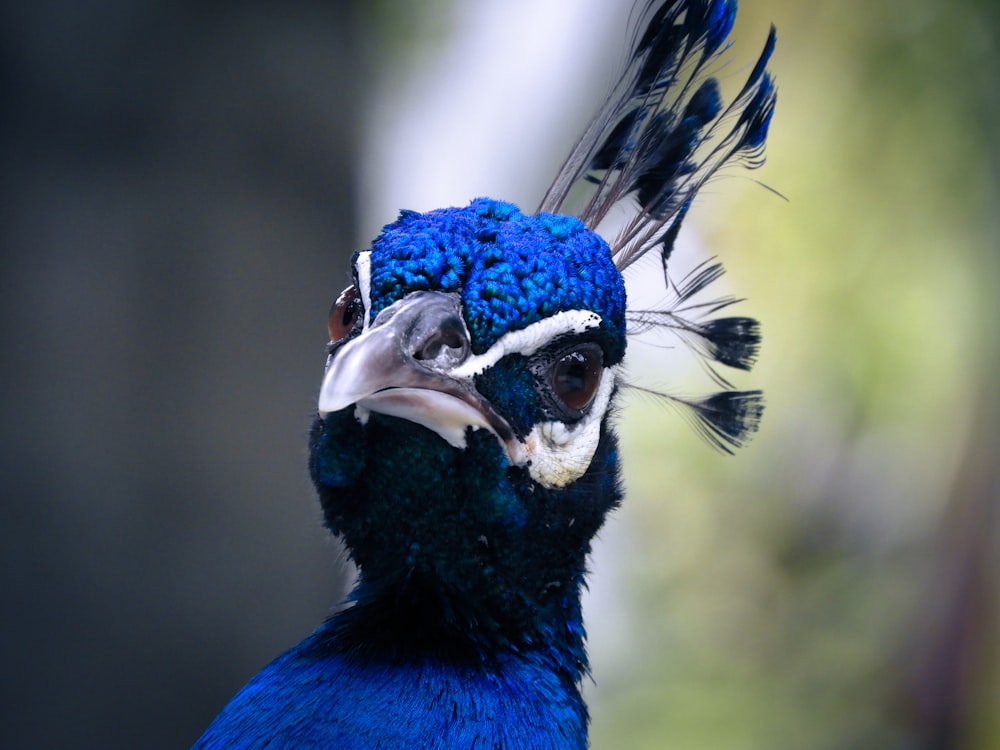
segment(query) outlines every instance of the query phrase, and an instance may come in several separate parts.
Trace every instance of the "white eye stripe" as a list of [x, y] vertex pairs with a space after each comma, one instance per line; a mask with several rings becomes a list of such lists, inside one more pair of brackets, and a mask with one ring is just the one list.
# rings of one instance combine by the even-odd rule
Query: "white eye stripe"
[[357, 276], [358, 291], [360, 293], [364, 310], [364, 317], [362, 330], [365, 331], [369, 328], [370, 322], [371, 296], [371, 251], [361, 251], [358, 255], [355, 265], [355, 269]]
[[450, 375], [457, 379], [469, 379], [491, 367], [508, 354], [518, 354], [530, 356], [560, 336], [568, 334], [579, 334], [599, 326], [602, 318], [591, 310], [573, 310], [561, 312], [530, 325], [523, 329], [510, 332], [501, 336], [493, 346], [483, 354], [470, 356], [465, 362], [451, 371]]

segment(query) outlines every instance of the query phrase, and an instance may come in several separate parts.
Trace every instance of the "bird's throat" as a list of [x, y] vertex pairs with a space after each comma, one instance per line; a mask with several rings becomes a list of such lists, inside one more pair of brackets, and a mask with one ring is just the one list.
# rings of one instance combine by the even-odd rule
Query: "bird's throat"
[[576, 679], [585, 669], [580, 593], [590, 541], [618, 497], [613, 435], [605, 434], [595, 459], [595, 474], [570, 487], [550, 491], [534, 483], [525, 469], [511, 466], [493, 434], [469, 430], [466, 449], [455, 448], [427, 429], [404, 420], [373, 414], [362, 431], [351, 424], [352, 416], [339, 413], [330, 415], [313, 429], [311, 465], [329, 528], [342, 536], [361, 572], [351, 606], [339, 614], [341, 634], [351, 647], [386, 651], [395, 656], [433, 653], [446, 658], [479, 659], [500, 649], [518, 651], [542, 642]]

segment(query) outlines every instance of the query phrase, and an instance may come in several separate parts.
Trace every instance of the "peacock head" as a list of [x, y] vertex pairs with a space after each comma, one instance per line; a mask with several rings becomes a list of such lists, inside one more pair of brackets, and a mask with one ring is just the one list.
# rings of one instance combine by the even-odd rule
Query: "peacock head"
[[370, 587], [431, 591], [451, 608], [468, 606], [476, 622], [519, 623], [532, 619], [548, 605], [564, 608], [577, 593], [590, 540], [620, 496], [615, 441], [608, 424], [618, 366], [625, 353], [625, 288], [605, 241], [576, 218], [552, 214], [524, 215], [511, 204], [480, 198], [467, 207], [405, 213], [353, 260], [354, 283], [335, 301], [329, 318], [330, 350], [311, 442], [311, 467], [329, 528], [341, 535]]

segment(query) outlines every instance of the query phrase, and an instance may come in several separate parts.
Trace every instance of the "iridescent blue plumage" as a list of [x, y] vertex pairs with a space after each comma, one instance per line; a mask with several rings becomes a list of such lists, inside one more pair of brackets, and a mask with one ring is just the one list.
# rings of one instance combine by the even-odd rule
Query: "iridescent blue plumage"
[[509, 331], [522, 329], [558, 312], [582, 308], [598, 313], [608, 331], [608, 340], [620, 342], [612, 357], [616, 363], [624, 353], [625, 319], [625, 293], [621, 275], [615, 267], [606, 242], [575, 217], [551, 214], [524, 215], [513, 204], [482, 198], [463, 208], [440, 209], [423, 214], [404, 210], [397, 221], [387, 226], [371, 246], [372, 292], [372, 317], [410, 292], [433, 289], [460, 295], [474, 353], [481, 354]]
[[[742, 90], [728, 106], [706, 69], [728, 45], [736, 2], [647, 2], [628, 67], [533, 216], [503, 202], [480, 197], [467, 206], [420, 213], [405, 211], [352, 260], [353, 283], [331, 308], [329, 356], [309, 445], [309, 466], [328, 528], [342, 538], [360, 573], [348, 605], [297, 646], [268, 665], [226, 707], [195, 746], [201, 748], [257, 747], [585, 749], [588, 713], [578, 688], [588, 669], [580, 598], [592, 538], [621, 499], [617, 442], [609, 419], [622, 378], [627, 335], [649, 328], [672, 331], [701, 357], [720, 392], [696, 399], [660, 394], [685, 408], [697, 430], [724, 451], [740, 445], [756, 427], [762, 407], [758, 391], [735, 391], [713, 365], [749, 370], [761, 339], [755, 321], [744, 317], [711, 317], [735, 299], [702, 300], [701, 295], [721, 273], [721, 265], [706, 262], [681, 279], [672, 278], [667, 268], [680, 225], [700, 186], [729, 160], [758, 165], [774, 104], [774, 86], [764, 69], [773, 48], [773, 32]], [[650, 251], [660, 255], [669, 302], [655, 309], [627, 309], [622, 270]], [[635, 215], [609, 244], [595, 229], [614, 205], [635, 205]], [[571, 191], [590, 186], [577, 217], [566, 215]]]
[[492, 668], [449, 663], [433, 656], [418, 660], [377, 660], [365, 654], [352, 655], [337, 649], [334, 623], [328, 623], [301, 644], [275, 661], [232, 701], [197, 745], [204, 748], [302, 747], [365, 750], [372, 748], [548, 748], [564, 750], [585, 748], [586, 712], [581, 700], [555, 668], [537, 655], [500, 655]]

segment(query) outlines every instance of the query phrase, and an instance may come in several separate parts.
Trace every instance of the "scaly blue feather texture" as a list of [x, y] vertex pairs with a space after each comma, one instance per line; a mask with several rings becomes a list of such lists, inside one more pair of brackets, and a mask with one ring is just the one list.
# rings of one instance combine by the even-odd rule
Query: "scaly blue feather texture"
[[[609, 329], [608, 337], [624, 342], [626, 301], [623, 281], [613, 262], [607, 243], [575, 217], [554, 214], [524, 215], [512, 204], [480, 197], [465, 208], [440, 209], [423, 214], [404, 210], [396, 222], [387, 226], [371, 246], [372, 282], [372, 316], [412, 291], [433, 289], [460, 294], [472, 341], [472, 351], [477, 354], [486, 351], [502, 334], [523, 328], [557, 312], [581, 308], [596, 311]], [[624, 350], [614, 352], [614, 361], [620, 360]]]
[[[197, 742], [195, 748], [256, 748], [584, 750], [589, 716], [579, 688], [589, 671], [581, 603], [592, 539], [622, 499], [619, 449], [612, 421], [618, 391], [628, 387], [623, 366], [628, 334], [670, 332], [696, 353], [719, 391], [700, 398], [658, 394], [679, 407], [703, 438], [725, 452], [740, 446], [757, 427], [763, 405], [758, 391], [735, 391], [717, 367], [749, 370], [756, 358], [761, 336], [756, 321], [744, 316], [714, 317], [738, 299], [703, 297], [723, 272], [720, 264], [706, 260], [679, 279], [670, 275], [674, 242], [696, 193], [726, 162], [758, 167], [776, 96], [766, 65], [774, 46], [773, 30], [737, 98], [726, 105], [711, 68], [726, 50], [736, 10], [734, 0], [659, 0], [643, 3], [632, 55], [620, 79], [560, 172], [535, 215], [491, 198], [423, 213], [405, 211], [352, 259], [352, 283], [330, 308], [328, 358], [309, 440], [309, 468], [328, 529], [342, 539], [360, 574], [345, 606], [306, 639], [269, 664], [235, 696]], [[650, 251], [660, 257], [667, 301], [653, 309], [628, 309], [622, 271]], [[597, 230], [612, 206], [632, 206], [634, 215], [609, 243]], [[584, 206], [576, 216], [565, 215], [570, 193], [584, 192]]]
[[330, 622], [295, 649], [285, 654], [254, 678], [227, 707], [197, 745], [202, 748], [267, 747], [332, 748], [339, 750], [367, 750], [371, 748], [550, 748], [557, 750], [585, 748], [586, 710], [554, 669], [536, 654], [499, 659], [493, 668], [453, 665], [431, 657], [416, 661], [377, 661], [365, 655], [339, 652]]

